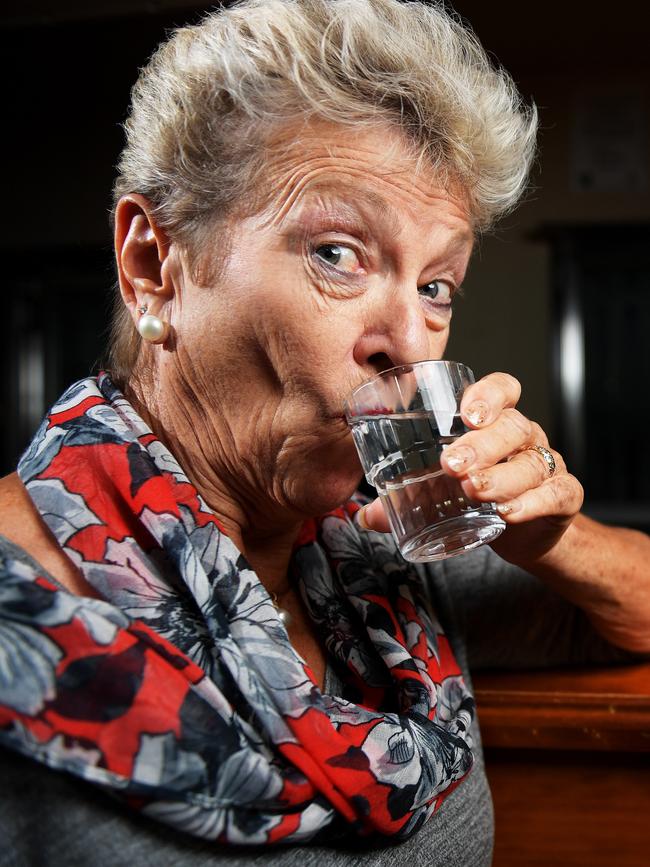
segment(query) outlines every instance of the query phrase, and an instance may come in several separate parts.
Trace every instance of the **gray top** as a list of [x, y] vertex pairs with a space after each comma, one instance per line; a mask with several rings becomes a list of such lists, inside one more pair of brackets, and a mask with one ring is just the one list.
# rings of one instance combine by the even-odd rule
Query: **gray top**
[[[22, 756], [0, 748], [0, 867], [73, 867], [85, 865], [96, 867], [200, 867], [221, 863], [239, 867], [262, 864], [266, 867], [307, 867], [327, 863], [328, 867], [391, 867], [407, 863], [412, 867], [490, 867], [494, 834], [492, 804], [485, 773], [477, 723], [473, 723], [476, 763], [468, 779], [452, 792], [425, 826], [405, 843], [387, 844], [386, 840], [353, 839], [328, 846], [323, 844], [272, 848], [227, 848], [194, 839], [129, 811], [102, 791], [77, 778], [47, 768]], [[625, 662], [636, 657], [617, 649], [600, 637], [580, 610], [545, 588], [540, 581], [501, 560], [487, 546], [464, 556], [420, 568], [434, 608], [469, 683], [469, 671], [487, 667], [526, 668], [566, 664]], [[335, 672], [328, 668], [324, 690], [330, 694], [338, 691]], [[0, 557], [6, 548], [16, 549], [0, 536]]]

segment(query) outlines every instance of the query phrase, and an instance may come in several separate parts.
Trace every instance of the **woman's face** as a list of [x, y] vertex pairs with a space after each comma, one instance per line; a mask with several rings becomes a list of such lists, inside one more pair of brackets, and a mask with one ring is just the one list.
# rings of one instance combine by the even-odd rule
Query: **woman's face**
[[196, 285], [182, 267], [169, 318], [176, 334], [175, 353], [163, 353], [163, 374], [197, 401], [196, 430], [210, 429], [203, 446], [217, 473], [228, 473], [246, 498], [262, 497], [306, 515], [336, 507], [351, 494], [362, 473], [343, 414], [346, 395], [363, 380], [388, 366], [442, 356], [449, 334], [453, 296], [463, 279], [473, 243], [472, 227], [460, 201], [453, 200], [424, 168], [418, 171], [399, 136], [390, 130], [358, 133], [322, 125], [302, 132], [293, 146], [278, 148], [265, 177], [267, 205], [258, 214], [233, 222], [225, 245], [215, 233], [214, 252], [219, 259], [221, 245], [227, 257], [214, 286]]

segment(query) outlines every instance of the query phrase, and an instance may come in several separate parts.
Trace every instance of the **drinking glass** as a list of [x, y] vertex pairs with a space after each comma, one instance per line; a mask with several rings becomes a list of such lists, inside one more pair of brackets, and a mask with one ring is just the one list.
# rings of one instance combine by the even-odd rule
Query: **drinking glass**
[[440, 466], [440, 457], [445, 448], [468, 430], [460, 418], [460, 403], [466, 387], [474, 382], [473, 372], [466, 366], [457, 362], [428, 360], [400, 366], [381, 372], [356, 388], [346, 404], [346, 414], [367, 480], [379, 493], [400, 551], [406, 560], [417, 562], [437, 560], [457, 555], [492, 541], [504, 530], [505, 524], [492, 503], [479, 503], [466, 497], [458, 480], [445, 475]]

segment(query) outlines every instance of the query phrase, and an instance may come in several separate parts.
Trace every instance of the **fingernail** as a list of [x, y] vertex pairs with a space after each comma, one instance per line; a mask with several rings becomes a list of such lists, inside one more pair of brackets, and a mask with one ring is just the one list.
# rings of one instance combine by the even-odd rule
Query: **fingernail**
[[362, 529], [366, 530], [370, 529], [368, 525], [365, 518], [365, 513], [367, 509], [367, 506], [363, 506], [357, 512], [355, 516], [355, 521]]
[[470, 480], [475, 490], [479, 491], [483, 491], [489, 488], [490, 484], [490, 480], [488, 476], [482, 473], [478, 473], [476, 474], [470, 475]]
[[461, 446], [455, 447], [444, 452], [448, 466], [455, 472], [460, 472], [472, 465], [475, 459], [475, 455], [472, 449], [468, 447]]
[[484, 424], [488, 417], [489, 413], [489, 406], [483, 401], [476, 401], [468, 407], [465, 414], [473, 426], [478, 426]]
[[518, 511], [521, 509], [521, 505], [518, 501], [514, 500], [506, 503], [497, 504], [496, 509], [498, 513], [504, 515], [508, 515]]

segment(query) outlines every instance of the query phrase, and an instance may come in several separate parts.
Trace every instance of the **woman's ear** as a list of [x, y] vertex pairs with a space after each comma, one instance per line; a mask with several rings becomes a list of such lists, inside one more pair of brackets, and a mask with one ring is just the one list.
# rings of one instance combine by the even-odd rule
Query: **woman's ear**
[[144, 196], [137, 194], [129, 194], [121, 198], [116, 206], [114, 240], [120, 287], [124, 302], [134, 317], [137, 308], [156, 309], [174, 293], [166, 270], [163, 266], [169, 251], [169, 240], [165, 232], [156, 224], [151, 203]]

